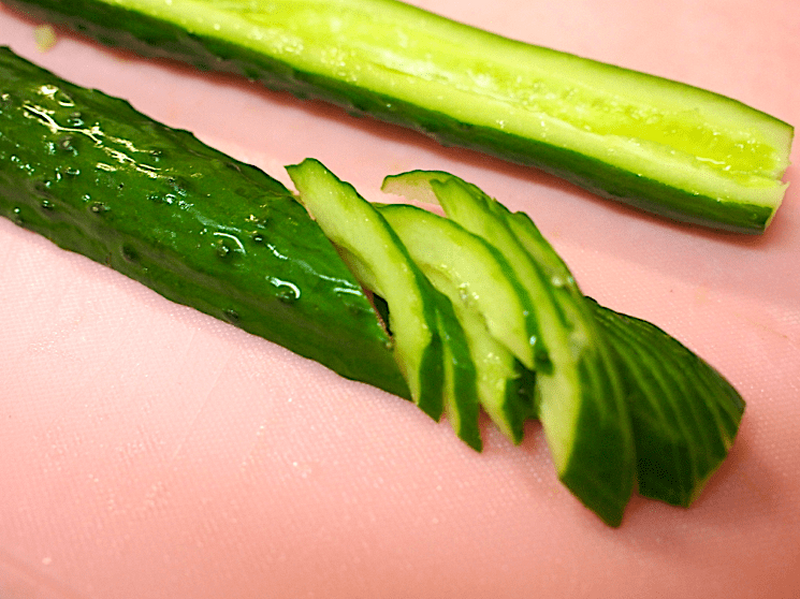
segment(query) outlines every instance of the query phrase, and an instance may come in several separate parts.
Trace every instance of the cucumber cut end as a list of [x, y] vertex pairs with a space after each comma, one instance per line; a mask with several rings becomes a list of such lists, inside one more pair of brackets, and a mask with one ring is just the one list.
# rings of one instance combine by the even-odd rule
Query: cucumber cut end
[[412, 398], [419, 407], [437, 421], [443, 412], [442, 394], [442, 344], [437, 322], [435, 299], [427, 281], [410, 258], [406, 249], [378, 211], [358, 194], [353, 186], [340, 180], [316, 159], [306, 159], [300, 164], [288, 166], [287, 171], [299, 194], [299, 199], [315, 219], [332, 243], [340, 248], [343, 259], [359, 281], [368, 289], [378, 294], [388, 305], [389, 327], [393, 334], [395, 357], [411, 391]]

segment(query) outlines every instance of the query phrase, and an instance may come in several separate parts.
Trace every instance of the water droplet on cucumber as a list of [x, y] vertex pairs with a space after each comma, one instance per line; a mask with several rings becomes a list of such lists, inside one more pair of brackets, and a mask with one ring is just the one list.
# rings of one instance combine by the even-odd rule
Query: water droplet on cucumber
[[90, 205], [89, 210], [93, 213], [102, 216], [109, 211], [108, 206], [102, 202], [94, 202]]
[[279, 301], [286, 303], [293, 303], [299, 299], [301, 295], [301, 292], [298, 286], [291, 282], [280, 279], [276, 277], [269, 277], [270, 282], [276, 287], [276, 296]]

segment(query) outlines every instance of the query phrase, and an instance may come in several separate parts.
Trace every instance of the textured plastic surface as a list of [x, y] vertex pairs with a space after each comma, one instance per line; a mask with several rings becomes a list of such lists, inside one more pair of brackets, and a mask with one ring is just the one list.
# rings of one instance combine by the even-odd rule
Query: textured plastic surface
[[[729, 378], [749, 402], [740, 434], [728, 460], [690, 511], [634, 498], [621, 529], [608, 529], [557, 483], [539, 425], [530, 424], [522, 447], [514, 448], [483, 419], [486, 449], [480, 456], [458, 441], [447, 423], [435, 424], [409, 402], [352, 382], [257, 338], [165, 300], [133, 282], [0, 219], [0, 595], [3, 599], [292, 598], [447, 599], [549, 597], [792, 599], [800, 596], [800, 298], [800, 193], [793, 185], [767, 234], [758, 238], [716, 234], [666, 223], [602, 201], [545, 175], [462, 150], [444, 149], [417, 135], [252, 87], [246, 83], [121, 54], [61, 33], [47, 53], [36, 48], [36, 23], [0, 8], [0, 43], [71, 80], [128, 98], [140, 110], [173, 126], [190, 129], [210, 144], [289, 182], [281, 167], [314, 156], [375, 201], [383, 175], [416, 168], [444, 169], [475, 183], [514, 209], [526, 209], [568, 262], [585, 291], [610, 307], [652, 320], [696, 350]], [[425, 7], [516, 37], [693, 83], [730, 95], [797, 125], [800, 121], [800, 4], [785, 1], [561, 2], [426, 0]]]

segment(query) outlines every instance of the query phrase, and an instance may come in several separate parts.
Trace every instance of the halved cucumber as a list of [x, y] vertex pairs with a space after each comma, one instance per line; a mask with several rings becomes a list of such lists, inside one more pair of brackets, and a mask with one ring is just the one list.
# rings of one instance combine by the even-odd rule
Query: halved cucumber
[[235, 73], [293, 93], [334, 102], [357, 114], [363, 113], [420, 130], [448, 145], [462, 145], [552, 172], [597, 193], [670, 218], [738, 231], [759, 232], [766, 228], [782, 200], [786, 186], [781, 180], [788, 165], [794, 127], [737, 101], [684, 84], [509, 39], [459, 23], [395, 0], [252, 0], [243, 3], [202, 0], [4, 0], [33, 15], [66, 24], [105, 43], [126, 47], [144, 54], [176, 58], [203, 68]]
[[389, 325], [393, 335], [395, 357], [408, 384], [414, 403], [437, 421], [443, 412], [442, 388], [443, 381], [442, 342], [440, 337], [435, 292], [408, 254], [404, 246], [382, 216], [347, 183], [341, 181], [319, 162], [311, 158], [299, 164], [286, 167], [303, 203], [327, 236], [338, 249], [342, 257], [357, 279], [367, 288], [383, 297], [389, 305]]

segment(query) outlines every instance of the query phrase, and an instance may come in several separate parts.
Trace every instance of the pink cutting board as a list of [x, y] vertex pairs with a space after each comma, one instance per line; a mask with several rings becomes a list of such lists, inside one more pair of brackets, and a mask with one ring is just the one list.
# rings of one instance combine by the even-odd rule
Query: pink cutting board
[[[383, 175], [415, 168], [446, 169], [479, 185], [514, 209], [525, 209], [571, 265], [585, 291], [607, 305], [652, 320], [696, 350], [732, 381], [749, 403], [741, 431], [728, 460], [690, 511], [634, 498], [620, 530], [606, 528], [557, 483], [540, 427], [532, 422], [522, 447], [513, 447], [485, 422], [486, 449], [481, 456], [457, 441], [446, 422], [434, 423], [407, 402], [336, 375], [265, 341], [166, 300], [129, 280], [0, 219], [0, 597], [4, 599], [294, 599], [657, 598], [798, 599], [800, 589], [800, 183], [791, 188], [770, 230], [761, 238], [722, 235], [665, 223], [603, 201], [543, 174], [458, 149], [444, 149], [416, 135], [235, 81], [159, 62], [146, 62], [61, 33], [55, 47], [44, 53], [33, 43], [36, 23], [0, 8], [0, 43], [73, 81], [127, 98], [138, 108], [288, 182], [282, 167], [313, 155], [374, 200]], [[692, 83], [736, 98], [795, 124], [800, 124], [800, 4], [792, 0], [709, 0], [637, 1], [423, 0], [420, 5], [503, 34]]]

